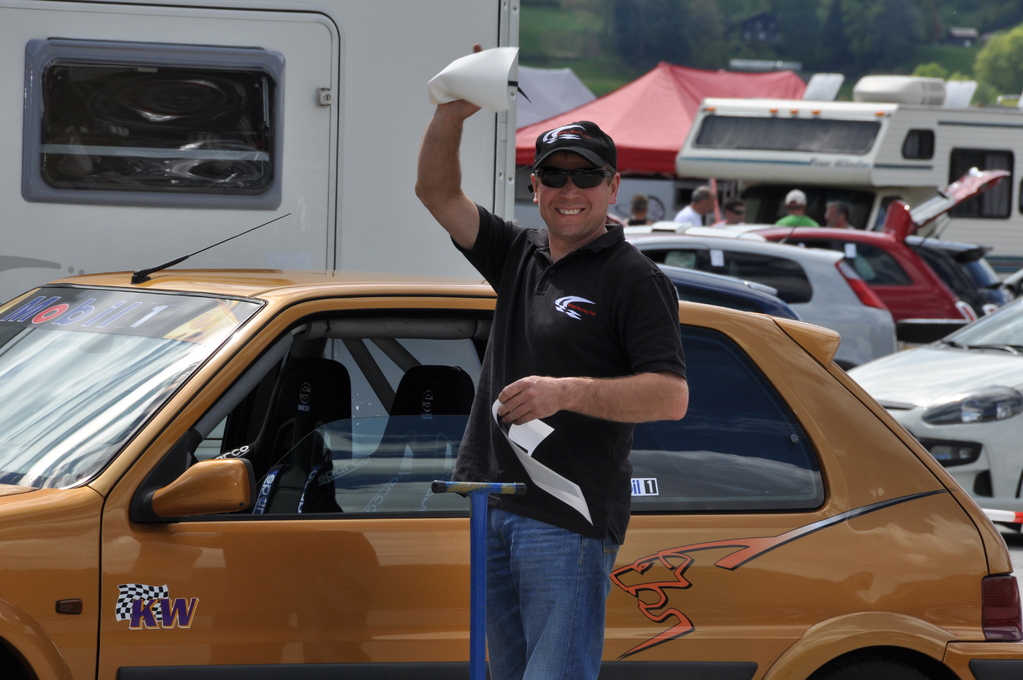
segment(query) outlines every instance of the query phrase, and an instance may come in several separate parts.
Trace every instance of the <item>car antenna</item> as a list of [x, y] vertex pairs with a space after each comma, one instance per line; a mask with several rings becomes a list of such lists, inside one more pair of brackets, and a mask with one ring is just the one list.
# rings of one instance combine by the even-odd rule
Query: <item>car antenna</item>
[[178, 264], [193, 256], [251, 232], [290, 215], [292, 213], [287, 213], [268, 221], [227, 238], [189, 254], [175, 259], [157, 266], [133, 272], [131, 282], [133, 285], [143, 283], [150, 280], [150, 274], [163, 270]]
[[792, 225], [788, 233], [778, 242], [784, 245], [788, 240], [794, 233], [798, 225]]

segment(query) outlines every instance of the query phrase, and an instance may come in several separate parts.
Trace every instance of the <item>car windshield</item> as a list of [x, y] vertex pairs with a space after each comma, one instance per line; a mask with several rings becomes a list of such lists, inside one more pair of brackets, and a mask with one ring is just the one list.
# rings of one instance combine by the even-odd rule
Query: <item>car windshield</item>
[[1000, 308], [995, 312], [982, 318], [959, 331], [948, 336], [943, 342], [961, 347], [979, 347], [996, 348], [1000, 346], [1011, 347], [1018, 347], [1023, 346], [1023, 300], [1018, 300], [1013, 303]]
[[82, 484], [103, 469], [151, 413], [206, 359], [220, 343], [261, 305], [252, 301], [117, 290], [51, 287], [34, 291], [0, 307], [0, 441], [0, 484], [42, 488], [64, 488]]

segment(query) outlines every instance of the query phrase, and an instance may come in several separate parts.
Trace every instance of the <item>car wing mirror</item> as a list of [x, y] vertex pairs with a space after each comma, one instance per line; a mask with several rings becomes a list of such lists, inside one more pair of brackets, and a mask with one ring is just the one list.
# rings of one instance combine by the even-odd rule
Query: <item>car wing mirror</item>
[[199, 462], [187, 469], [171, 483], [148, 494], [145, 503], [153, 515], [164, 519], [241, 511], [249, 508], [252, 502], [252, 491], [254, 483], [254, 476], [251, 463], [243, 459], [215, 459]]

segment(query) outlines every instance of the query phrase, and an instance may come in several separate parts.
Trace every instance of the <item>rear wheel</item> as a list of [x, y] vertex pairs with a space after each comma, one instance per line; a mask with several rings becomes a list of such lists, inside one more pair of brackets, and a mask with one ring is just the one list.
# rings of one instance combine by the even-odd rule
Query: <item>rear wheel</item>
[[933, 680], [928, 676], [916, 668], [896, 660], [875, 657], [855, 659], [839, 662], [824, 667], [812, 675], [808, 680]]

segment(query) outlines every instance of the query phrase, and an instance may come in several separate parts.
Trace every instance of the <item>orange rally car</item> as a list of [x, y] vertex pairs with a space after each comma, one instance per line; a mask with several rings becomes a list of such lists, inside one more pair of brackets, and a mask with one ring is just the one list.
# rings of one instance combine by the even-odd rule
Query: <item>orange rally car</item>
[[[469, 646], [469, 500], [430, 491], [431, 481], [450, 476], [486, 344], [494, 301], [492, 289], [477, 282], [338, 273], [164, 271], [136, 284], [129, 273], [78, 277], [52, 283], [0, 306], [0, 674], [9, 679], [300, 678], [465, 678]], [[722, 680], [988, 680], [1023, 677], [1019, 592], [1002, 538], [973, 502], [913, 438], [832, 362], [839, 336], [800, 322], [681, 302], [681, 325], [692, 398], [685, 420], [637, 425], [633, 453], [633, 519], [612, 578], [602, 679], [716, 678]]]

